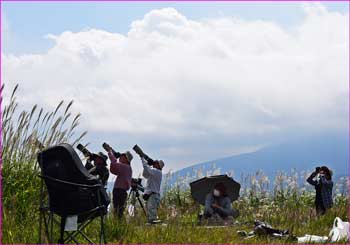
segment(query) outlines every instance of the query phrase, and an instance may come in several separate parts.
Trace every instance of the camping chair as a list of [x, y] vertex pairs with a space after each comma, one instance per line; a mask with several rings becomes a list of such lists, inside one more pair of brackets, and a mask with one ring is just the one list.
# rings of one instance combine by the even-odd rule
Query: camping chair
[[[59, 145], [48, 148], [38, 154], [38, 162], [41, 169], [41, 183], [40, 200], [39, 241], [41, 243], [42, 226], [44, 223], [44, 230], [48, 243], [56, 243], [54, 240], [54, 224], [59, 224], [60, 236], [58, 243], [68, 243], [72, 241], [78, 243], [77, 237], [80, 235], [90, 244], [95, 243], [84, 233], [84, 229], [96, 218], [100, 218], [100, 222], [99, 243], [106, 243], [104, 227], [104, 217], [107, 212], [107, 208], [110, 202], [109, 198], [100, 180], [96, 177], [88, 173], [77, 154], [71, 145], [67, 144], [59, 144]], [[73, 227], [67, 228], [67, 223], [73, 220]], [[45, 190], [43, 181], [47, 189]]]

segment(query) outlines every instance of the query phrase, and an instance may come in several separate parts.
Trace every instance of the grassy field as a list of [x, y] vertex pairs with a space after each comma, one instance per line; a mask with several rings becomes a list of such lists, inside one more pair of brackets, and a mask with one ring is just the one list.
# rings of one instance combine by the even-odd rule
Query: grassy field
[[[160, 217], [167, 225], [157, 225], [149, 226], [145, 224], [146, 220], [142, 213], [138, 212], [135, 217], [128, 217], [120, 223], [112, 214], [108, 215], [106, 221], [106, 234], [108, 243], [296, 243], [292, 240], [288, 239], [275, 239], [267, 237], [257, 237], [250, 239], [244, 239], [237, 234], [237, 230], [242, 230], [249, 231], [253, 229], [253, 221], [257, 218], [264, 221], [269, 222], [272, 226], [283, 229], [289, 229], [294, 236], [302, 236], [306, 234], [311, 234], [324, 236], [328, 235], [333, 223], [334, 217], [340, 217], [345, 221], [347, 218], [347, 200], [343, 197], [339, 197], [333, 208], [325, 216], [319, 217], [315, 216], [314, 211], [310, 202], [312, 196], [310, 193], [310, 198], [303, 197], [282, 202], [273, 202], [273, 200], [265, 200], [266, 203], [262, 203], [252, 205], [249, 200], [242, 199], [233, 205], [241, 211], [241, 215], [237, 220], [238, 224], [230, 227], [209, 228], [197, 225], [197, 216], [199, 208], [196, 204], [190, 202], [182, 207], [177, 207], [173, 206], [169, 209], [169, 204], [163, 199], [160, 209]], [[35, 205], [31, 205], [32, 210], [27, 210], [24, 216], [18, 217], [17, 213], [10, 212], [9, 208], [4, 210], [3, 237], [3, 243], [36, 243], [38, 238], [38, 213]], [[98, 221], [96, 221], [85, 231], [94, 237], [98, 238]]]
[[[139, 208], [135, 217], [128, 216], [119, 223], [111, 213], [106, 218], [106, 234], [108, 243], [294, 243], [290, 239], [274, 239], [266, 237], [257, 237], [250, 239], [244, 239], [237, 234], [238, 229], [248, 231], [253, 230], [253, 221], [257, 219], [267, 222], [276, 228], [287, 229], [295, 236], [301, 236], [308, 234], [327, 236], [331, 228], [335, 217], [339, 217], [344, 220], [349, 220], [348, 213], [349, 202], [348, 185], [348, 179], [343, 179], [334, 187], [334, 207], [328, 211], [326, 215], [321, 217], [316, 217], [314, 207], [314, 193], [311, 189], [298, 185], [294, 173], [290, 175], [281, 173], [271, 182], [267, 180], [263, 173], [259, 172], [255, 175], [247, 176], [242, 183], [241, 196], [239, 200], [234, 202], [233, 206], [239, 210], [240, 215], [235, 226], [222, 228], [209, 228], [197, 225], [197, 215], [202, 208], [193, 201], [188, 190], [177, 187], [164, 186], [164, 194], [159, 211], [159, 215], [166, 225], [147, 226], [145, 218]], [[3, 142], [2, 155], [2, 175], [3, 179], [2, 202], [3, 206], [2, 213], [2, 243], [8, 244], [15, 243], [38, 243], [39, 205], [39, 194], [40, 180], [38, 176], [39, 170], [35, 159], [40, 147], [39, 142], [46, 146], [54, 145], [60, 142], [68, 142], [72, 144], [82, 141], [86, 132], [74, 137], [79, 124], [80, 114], [74, 116], [69, 112], [73, 102], [64, 107], [64, 102], [60, 103], [53, 112], [45, 112], [35, 106], [29, 111], [18, 111], [15, 89], [9, 102], [2, 111], [3, 124], [2, 138]], [[98, 220], [86, 230], [93, 237], [97, 237], [98, 229]]]
[[289, 229], [291, 233], [297, 236], [302, 236], [306, 234], [324, 235], [328, 235], [333, 222], [334, 217], [338, 216], [346, 219], [347, 215], [346, 202], [345, 198], [339, 198], [335, 206], [323, 217], [317, 218], [309, 202], [311, 198], [305, 196], [282, 202], [273, 202], [273, 200], [265, 200], [257, 204], [252, 205], [251, 200], [243, 198], [233, 205], [240, 210], [241, 215], [236, 221], [240, 223], [230, 227], [209, 228], [197, 225], [197, 216], [199, 207], [190, 201], [184, 207], [178, 207], [168, 208], [171, 204], [163, 200], [160, 210], [160, 217], [164, 219], [167, 225], [145, 226], [145, 219], [141, 216], [130, 218], [125, 222], [118, 224], [112, 215], [108, 217], [107, 223], [108, 231], [108, 241], [112, 243], [293, 243], [293, 241], [288, 239], [276, 239], [265, 237], [257, 237], [250, 239], [244, 239], [237, 234], [237, 230], [242, 230], [249, 231], [253, 229], [253, 223], [254, 219], [260, 219], [270, 223], [272, 226], [284, 229]]

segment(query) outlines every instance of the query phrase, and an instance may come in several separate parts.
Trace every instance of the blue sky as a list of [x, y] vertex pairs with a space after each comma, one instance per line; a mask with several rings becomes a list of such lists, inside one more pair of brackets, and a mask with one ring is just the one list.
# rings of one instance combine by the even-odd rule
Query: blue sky
[[[170, 2], [166, 3], [152, 2], [147, 3], [141, 2], [137, 3], [117, 2], [85, 2], [87, 3], [77, 2], [70, 3], [64, 2], [2, 2], [2, 8], [4, 16], [13, 36], [13, 42], [9, 43], [5, 43], [4, 52], [17, 54], [30, 53], [36, 53], [45, 51], [53, 45], [52, 41], [46, 39], [45, 35], [49, 33], [56, 35], [68, 30], [75, 32], [90, 28], [102, 29], [107, 31], [125, 34], [129, 31], [130, 25], [135, 19], [142, 19], [145, 14], [152, 10], [167, 7], [173, 7], [190, 19], [197, 20], [226, 16], [241, 18], [248, 20], [265, 20], [275, 22], [282, 26], [291, 28], [300, 22], [304, 15], [301, 7], [302, 3], [298, 2], [292, 3], [288, 2], [278, 3], [273, 3], [269, 2], [259, 3], [254, 2], [248, 3], [235, 2], [229, 3], [206, 2], [198, 3], [178, 3]], [[348, 2], [323, 2], [329, 11], [336, 11], [342, 13], [348, 12], [349, 6]]]
[[27, 107], [37, 104], [51, 111], [62, 99], [75, 101], [72, 112], [82, 113], [81, 129], [90, 131], [84, 143], [90, 142], [92, 150], [100, 150], [102, 142], [107, 141], [119, 150], [130, 149], [136, 143], [143, 147], [152, 157], [166, 159], [167, 166], [166, 170], [186, 167], [190, 164], [253, 151], [299, 135], [337, 132], [346, 134], [348, 129], [349, 33], [349, 11], [348, 2], [299, 3], [172, 3], [122, 3], [116, 2], [90, 3], [44, 3], [2, 2], [3, 80], [9, 90], [18, 82], [20, 104]]

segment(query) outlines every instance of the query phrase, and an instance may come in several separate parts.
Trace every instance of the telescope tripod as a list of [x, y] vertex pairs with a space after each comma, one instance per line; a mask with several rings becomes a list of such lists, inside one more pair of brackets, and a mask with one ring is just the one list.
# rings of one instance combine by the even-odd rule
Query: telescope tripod
[[129, 199], [131, 204], [135, 207], [136, 202], [137, 200], [139, 204], [143, 211], [145, 216], [147, 217], [147, 214], [144, 206], [140, 198], [140, 194], [138, 190], [134, 188], [132, 188], [129, 194], [129, 198], [127, 199]]

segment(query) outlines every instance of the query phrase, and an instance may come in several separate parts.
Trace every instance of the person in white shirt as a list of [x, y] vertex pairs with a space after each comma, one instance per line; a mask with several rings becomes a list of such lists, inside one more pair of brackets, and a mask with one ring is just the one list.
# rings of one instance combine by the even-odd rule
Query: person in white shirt
[[160, 202], [160, 189], [162, 178], [162, 170], [164, 166], [164, 161], [160, 160], [153, 161], [152, 168], [144, 158], [141, 158], [143, 166], [143, 177], [145, 177], [147, 181], [145, 189], [144, 196], [143, 196], [146, 201], [147, 217], [149, 224], [159, 223], [157, 215], [157, 210], [159, 206]]

